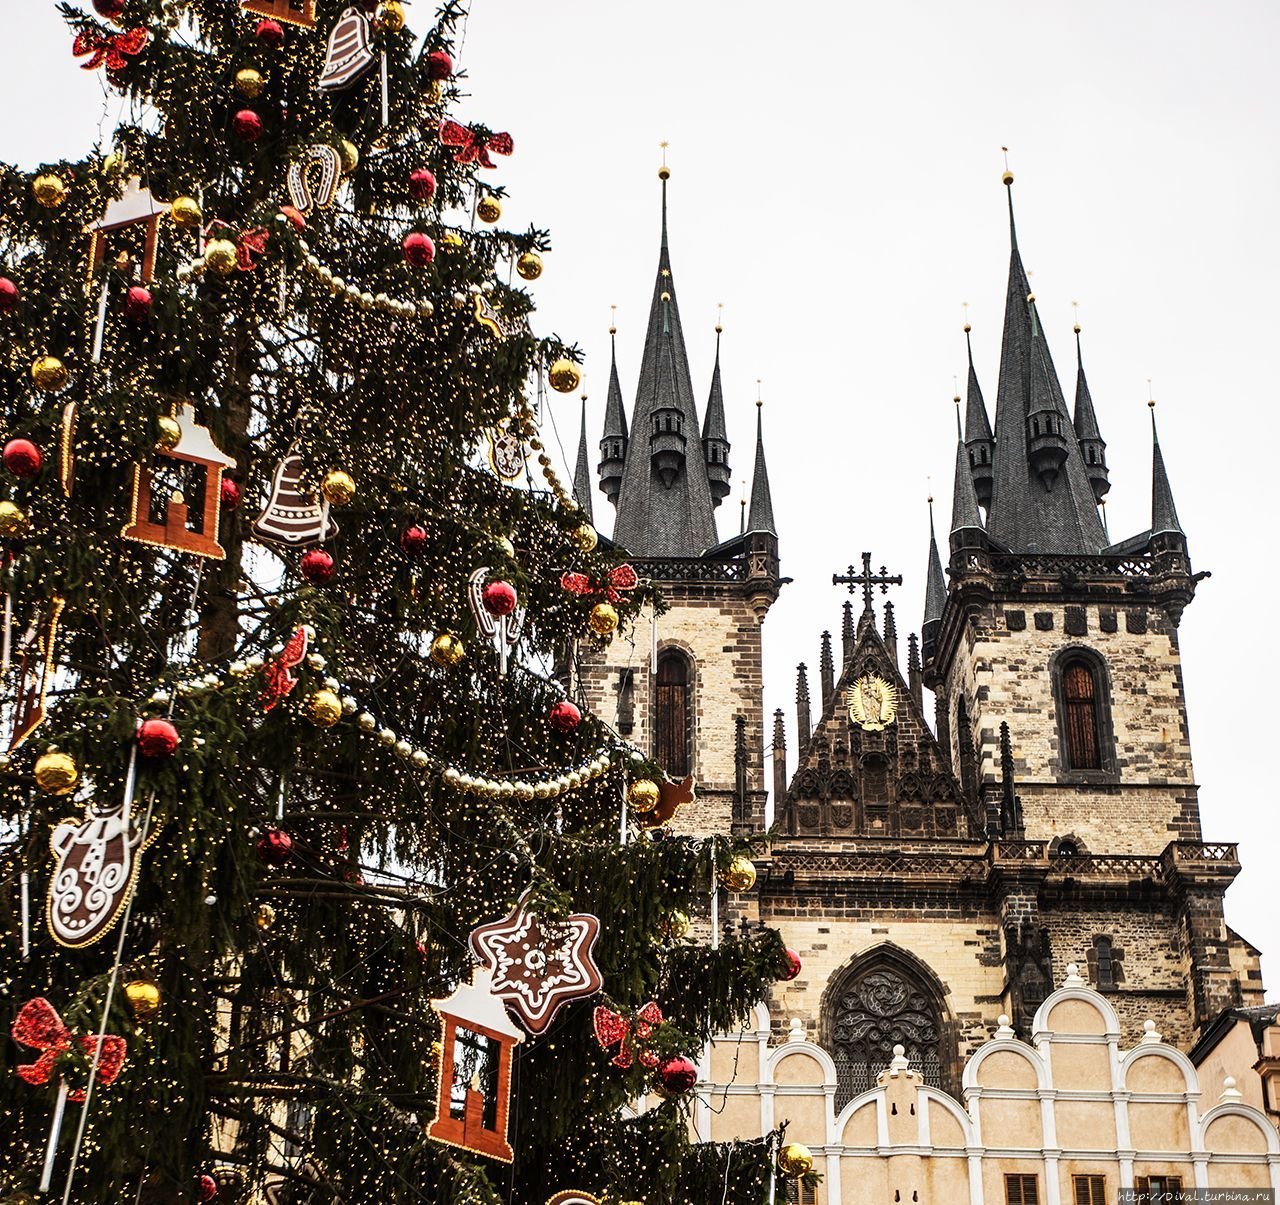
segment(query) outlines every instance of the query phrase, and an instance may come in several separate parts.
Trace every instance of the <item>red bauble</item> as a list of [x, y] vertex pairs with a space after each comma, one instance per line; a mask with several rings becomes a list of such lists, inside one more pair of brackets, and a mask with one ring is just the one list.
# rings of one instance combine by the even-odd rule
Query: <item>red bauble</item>
[[663, 1088], [672, 1095], [684, 1093], [697, 1084], [698, 1072], [694, 1062], [683, 1056], [672, 1056], [665, 1059], [659, 1064], [657, 1072]]
[[287, 863], [292, 855], [293, 840], [285, 830], [272, 828], [267, 830], [257, 843], [257, 852], [263, 863], [275, 867], [280, 867]]
[[136, 738], [139, 749], [144, 757], [155, 759], [171, 757], [177, 750], [180, 740], [178, 731], [171, 721], [163, 718], [152, 718], [143, 721], [138, 727]]
[[402, 246], [404, 259], [412, 266], [421, 268], [431, 264], [435, 255], [435, 247], [431, 238], [423, 232], [413, 232], [405, 237]]
[[220, 498], [221, 506], [227, 509], [234, 509], [239, 506], [242, 496], [242, 491], [239, 483], [229, 478], [223, 478], [220, 489]]
[[420, 202], [430, 202], [436, 190], [436, 180], [434, 174], [427, 168], [418, 168], [410, 173], [408, 186], [411, 197]]
[[232, 120], [232, 129], [237, 138], [246, 142], [255, 142], [261, 137], [263, 130], [263, 125], [261, 117], [251, 109], [242, 109], [235, 114]]
[[795, 979], [800, 973], [802, 969], [802, 962], [798, 954], [794, 949], [786, 948], [780, 960], [778, 971], [778, 980], [783, 981], [790, 981]]
[[17, 305], [19, 298], [19, 291], [17, 285], [10, 279], [6, 277], [0, 277], [0, 312], [7, 312], [11, 310]]
[[271, 19], [264, 19], [259, 22], [256, 28], [256, 37], [265, 44], [273, 48], [278, 48], [283, 45], [285, 34], [281, 24]]
[[517, 597], [514, 587], [508, 582], [499, 580], [486, 583], [482, 593], [482, 600], [485, 608], [492, 616], [501, 617], [509, 615], [516, 609]]
[[282, 205], [279, 210], [286, 218], [294, 229], [300, 232], [304, 231], [307, 227], [307, 223], [304, 215], [295, 207], [291, 205]]
[[552, 707], [548, 715], [548, 723], [555, 730], [561, 732], [569, 732], [576, 728], [581, 722], [581, 713], [577, 706], [567, 700], [561, 700]]
[[444, 80], [452, 76], [454, 72], [453, 60], [449, 54], [441, 49], [429, 53], [427, 57], [427, 68], [429, 78], [434, 81]]
[[99, 15], [105, 18], [114, 20], [124, 13], [126, 5], [126, 0], [93, 0], [93, 7]]
[[218, 1193], [218, 1184], [213, 1176], [206, 1173], [200, 1176], [198, 1182], [198, 1195], [201, 1202], [213, 1201]]
[[153, 296], [149, 289], [141, 286], [132, 286], [127, 292], [124, 312], [127, 320], [136, 324], [143, 324], [150, 320], [153, 303]]
[[29, 440], [18, 438], [7, 442], [3, 450], [3, 462], [7, 470], [20, 478], [30, 478], [40, 471], [43, 458], [39, 447]]
[[426, 530], [422, 527], [417, 525], [413, 525], [404, 529], [400, 537], [400, 548], [409, 555], [417, 555], [422, 553], [426, 548], [428, 537]]
[[303, 576], [311, 583], [317, 585], [323, 584], [331, 579], [334, 573], [335, 566], [334, 559], [329, 553], [321, 549], [311, 549], [301, 558], [300, 569]]

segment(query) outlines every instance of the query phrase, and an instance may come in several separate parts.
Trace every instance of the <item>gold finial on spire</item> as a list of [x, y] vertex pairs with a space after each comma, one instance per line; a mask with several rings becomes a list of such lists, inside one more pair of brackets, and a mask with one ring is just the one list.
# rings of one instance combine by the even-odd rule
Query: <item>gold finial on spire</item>
[[971, 325], [969, 321], [968, 310], [969, 306], [967, 302], [962, 302], [962, 308], [964, 316], [963, 330], [967, 335], [971, 330]]
[[609, 330], [610, 335], [613, 336], [617, 334], [616, 317], [617, 305], [610, 305], [611, 315]]
[[715, 333], [718, 335], [722, 333], [723, 329], [723, 303], [718, 303], [717, 308], [717, 319], [715, 327]]
[[1073, 326], [1074, 332], [1078, 335], [1081, 331], [1081, 327], [1078, 316], [1078, 302], [1073, 300], [1071, 303], [1073, 310], [1073, 316], [1074, 322]]
[[757, 395], [756, 404], [759, 409], [763, 404], [762, 397], [762, 383], [761, 379], [757, 379]]
[[1009, 149], [1006, 145], [1001, 148], [1004, 158], [1004, 170], [1002, 176], [1002, 181], [1006, 186], [1010, 186], [1014, 180], [1014, 176], [1009, 167], [1008, 153]]
[[1156, 404], [1152, 390], [1152, 382], [1151, 377], [1147, 379], [1149, 397], [1147, 404], [1150, 410], [1154, 410]]
[[662, 151], [662, 163], [658, 175], [660, 180], [665, 181], [669, 179], [670, 173], [666, 160], [667, 156], [666, 154], [669, 143], [665, 140], [660, 143], [660, 147]]

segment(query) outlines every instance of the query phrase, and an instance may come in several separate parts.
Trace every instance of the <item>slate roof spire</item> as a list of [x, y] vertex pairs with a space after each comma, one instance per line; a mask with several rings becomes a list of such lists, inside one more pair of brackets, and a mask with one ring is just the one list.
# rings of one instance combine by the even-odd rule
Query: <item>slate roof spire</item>
[[934, 529], [933, 500], [931, 495], [928, 500], [930, 534], [926, 582], [925, 606], [921, 634], [923, 656], [926, 663], [932, 659], [941, 625], [946, 599], [946, 586]]
[[618, 375], [616, 351], [616, 323], [612, 321], [609, 330], [611, 342], [611, 365], [607, 396], [603, 436], [600, 442], [601, 461], [598, 466], [601, 489], [610, 503], [617, 504], [622, 482], [628, 443], [627, 419]]
[[1155, 417], [1155, 401], [1148, 402], [1151, 414], [1153, 450], [1152, 487], [1152, 520], [1151, 537], [1172, 534], [1186, 538], [1177, 514], [1159, 441]]
[[702, 433], [702, 448], [714, 506], [718, 507], [723, 499], [731, 492], [731, 473], [729, 461], [730, 444], [727, 435], [720, 366], [720, 343], [723, 326], [718, 320], [715, 328], [716, 338], [715, 360], [708, 403]]
[[580, 438], [574, 477], [574, 492], [577, 503], [587, 521], [594, 522], [591, 494], [591, 488], [586, 419], [586, 394], [581, 398], [581, 415]]
[[1074, 325], [1077, 355], [1077, 380], [1073, 423], [1076, 435], [1086, 467], [1088, 479], [1096, 500], [1100, 503], [1110, 487], [1109, 476], [1105, 455], [1106, 444], [1101, 436], [1083, 364], [1080, 337], [1081, 327], [1078, 321]]
[[777, 536], [762, 434], [762, 400], [757, 399], [757, 428], [754, 470], [747, 524], [747, 530], [753, 532], [765, 532]]
[[974, 364], [971, 340], [971, 325], [967, 320], [964, 324], [968, 364], [968, 369], [964, 440], [978, 504], [984, 508], [990, 507], [993, 485], [993, 467], [995, 441]]
[[[973, 480], [970, 471], [969, 460], [964, 440], [957, 439], [950, 540], [950, 546], [953, 551], [982, 545], [984, 541], [984, 532]], [[931, 539], [932, 535], [932, 515], [931, 511]]]

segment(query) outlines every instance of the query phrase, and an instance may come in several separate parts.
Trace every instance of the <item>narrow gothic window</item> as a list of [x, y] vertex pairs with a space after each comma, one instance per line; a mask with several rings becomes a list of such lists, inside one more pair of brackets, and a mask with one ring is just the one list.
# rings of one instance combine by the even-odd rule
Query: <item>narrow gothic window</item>
[[1062, 667], [1062, 698], [1065, 711], [1064, 721], [1067, 761], [1070, 769], [1101, 769], [1102, 765], [1098, 710], [1099, 706], [1098, 684], [1092, 666], [1082, 658], [1074, 658]]
[[1115, 984], [1115, 979], [1112, 940], [1109, 936], [1099, 936], [1094, 937], [1095, 961], [1095, 972], [1096, 984], [1098, 988], [1113, 988]]
[[691, 726], [690, 687], [691, 683], [690, 662], [681, 652], [667, 649], [659, 658], [656, 684], [654, 758], [670, 776], [681, 778], [691, 772], [690, 740]]

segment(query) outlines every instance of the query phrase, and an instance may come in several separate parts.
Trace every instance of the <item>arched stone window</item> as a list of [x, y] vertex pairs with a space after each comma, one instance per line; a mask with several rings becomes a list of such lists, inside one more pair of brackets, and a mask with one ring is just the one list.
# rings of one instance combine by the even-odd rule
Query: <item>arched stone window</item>
[[671, 777], [680, 778], [692, 772], [691, 746], [692, 742], [692, 666], [688, 657], [679, 650], [668, 648], [659, 655], [655, 688], [653, 757]]
[[913, 1069], [921, 1072], [926, 1084], [953, 1092], [952, 1075], [955, 1064], [954, 1038], [946, 1024], [940, 994], [930, 972], [904, 951], [887, 948], [876, 950], [855, 961], [828, 993], [824, 1019], [825, 1044], [838, 1070], [835, 1103], [837, 1113], [850, 1099], [874, 1086], [877, 1074], [890, 1064], [895, 1044], [901, 1044]]
[[1058, 656], [1054, 669], [1054, 691], [1057, 705], [1062, 767], [1069, 772], [1110, 772], [1114, 768], [1106, 674], [1102, 659], [1089, 649], [1068, 649]]

